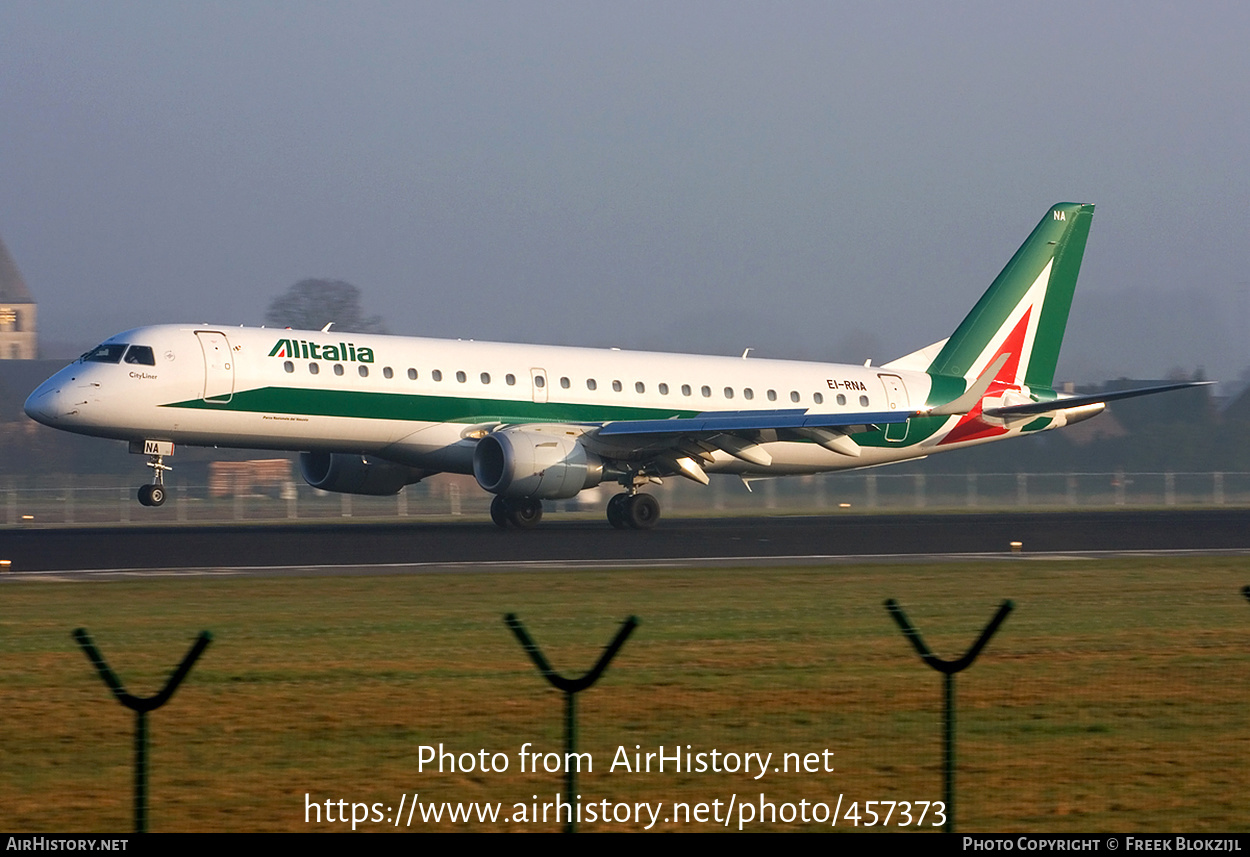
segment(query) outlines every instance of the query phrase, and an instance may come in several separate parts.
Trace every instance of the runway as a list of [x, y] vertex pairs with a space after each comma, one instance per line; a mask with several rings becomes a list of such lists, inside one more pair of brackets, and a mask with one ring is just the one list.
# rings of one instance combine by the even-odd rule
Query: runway
[[569, 568], [631, 564], [716, 565], [769, 562], [800, 564], [851, 557], [887, 557], [1011, 554], [1010, 542], [1021, 541], [1023, 554], [1078, 552], [1160, 551], [1234, 551], [1250, 549], [1250, 509], [1215, 510], [891, 515], [838, 514], [830, 516], [668, 519], [651, 531], [615, 530], [600, 521], [562, 521], [553, 515], [533, 531], [500, 530], [488, 521], [253, 525], [92, 527], [0, 530], [0, 560], [9, 561], [3, 578], [15, 579], [24, 573], [125, 570], [232, 569], [268, 570], [377, 567], [410, 568], [541, 565]]

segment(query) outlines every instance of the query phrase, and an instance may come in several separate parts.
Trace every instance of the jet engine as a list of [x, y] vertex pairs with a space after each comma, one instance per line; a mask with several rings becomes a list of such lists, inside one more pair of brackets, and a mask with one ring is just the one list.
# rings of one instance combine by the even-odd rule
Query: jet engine
[[573, 497], [583, 489], [598, 485], [605, 478], [602, 458], [588, 451], [576, 438], [565, 435], [517, 428], [501, 430], [487, 435], [477, 442], [473, 459], [474, 474], [480, 486], [491, 493], [508, 497], [527, 497], [539, 499], [557, 499]]
[[301, 475], [308, 484], [317, 489], [343, 493], [384, 496], [396, 494], [406, 485], [418, 482], [426, 475], [424, 471], [382, 460], [372, 459], [362, 455], [318, 452], [302, 452], [299, 459]]

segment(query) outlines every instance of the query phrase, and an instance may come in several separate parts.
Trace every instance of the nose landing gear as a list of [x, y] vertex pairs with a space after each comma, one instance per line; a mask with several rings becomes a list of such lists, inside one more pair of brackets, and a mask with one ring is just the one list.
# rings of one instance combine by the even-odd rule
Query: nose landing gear
[[[155, 507], [163, 505], [166, 499], [166, 493], [164, 483], [164, 473], [173, 469], [164, 463], [164, 456], [173, 454], [173, 443], [161, 441], [143, 441], [141, 450], [149, 455], [149, 461], [145, 464], [153, 470], [153, 483], [140, 486], [137, 496], [140, 504], [144, 506]], [[131, 442], [131, 452], [140, 452], [138, 442]]]

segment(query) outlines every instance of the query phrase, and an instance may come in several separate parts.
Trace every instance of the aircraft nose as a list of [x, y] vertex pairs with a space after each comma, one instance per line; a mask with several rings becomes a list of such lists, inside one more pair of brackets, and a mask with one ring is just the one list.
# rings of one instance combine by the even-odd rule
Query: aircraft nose
[[28, 416], [36, 421], [45, 425], [54, 426], [62, 419], [68, 415], [64, 403], [65, 398], [59, 384], [54, 383], [54, 379], [49, 379], [33, 391], [24, 403], [24, 411]]

